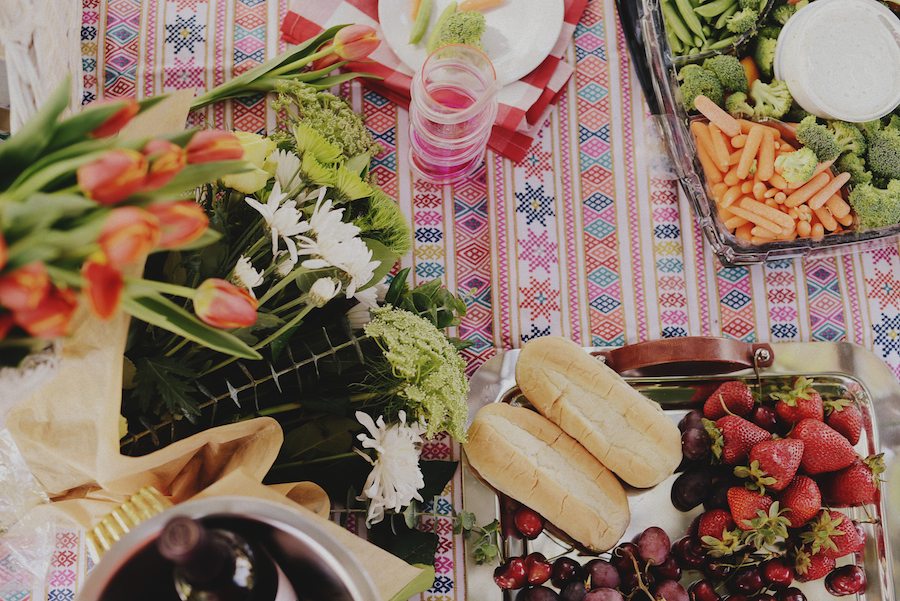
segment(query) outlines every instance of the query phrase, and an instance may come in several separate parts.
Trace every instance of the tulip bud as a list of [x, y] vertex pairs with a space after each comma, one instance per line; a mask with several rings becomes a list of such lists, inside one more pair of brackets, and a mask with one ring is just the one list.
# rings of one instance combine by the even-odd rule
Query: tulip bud
[[5, 313], [0, 315], [0, 340], [4, 340], [14, 325], [14, 319], [12, 313]]
[[0, 231], [0, 270], [2, 270], [6, 265], [8, 261], [8, 247], [6, 243], [5, 238]]
[[146, 209], [157, 218], [161, 231], [161, 236], [158, 243], [159, 247], [164, 249], [177, 248], [198, 239], [208, 229], [209, 219], [202, 207], [192, 200], [157, 203], [152, 205]]
[[[99, 126], [91, 132], [91, 137], [96, 138], [108, 137], [117, 134], [140, 110], [140, 104], [134, 99], [124, 99], [124, 106], [110, 116]], [[110, 102], [123, 102], [123, 100], [116, 100]]]
[[144, 183], [143, 189], [148, 190], [156, 189], [166, 184], [179, 172], [183, 169], [187, 162], [187, 152], [177, 145], [167, 141], [158, 139], [147, 142], [142, 153], [151, 161], [147, 177]]
[[143, 259], [157, 246], [161, 236], [159, 222], [157, 218], [146, 210], [135, 207], [121, 207], [113, 210], [104, 223], [98, 242], [110, 265], [115, 268], [120, 268], [126, 265], [134, 263]]
[[104, 256], [97, 259], [90, 259], [82, 266], [82, 273], [85, 283], [83, 289], [93, 313], [102, 319], [109, 319], [114, 315], [119, 304], [124, 286], [124, 280], [121, 273], [107, 263]]
[[244, 151], [238, 139], [233, 133], [219, 130], [204, 130], [196, 133], [186, 147], [188, 163], [192, 164], [228, 160], [237, 160], [242, 158]]
[[356, 24], [343, 28], [336, 33], [333, 44], [334, 51], [341, 59], [349, 61], [359, 61], [369, 56], [380, 45], [380, 40], [375, 29], [367, 25]]
[[193, 301], [195, 314], [203, 321], [216, 328], [229, 329], [249, 326], [255, 323], [257, 318], [257, 301], [251, 296], [247, 290], [240, 288], [222, 279], [206, 279], [197, 289]]
[[66, 335], [73, 314], [77, 307], [76, 295], [71, 290], [52, 287], [35, 309], [14, 311], [15, 322], [32, 336], [47, 339], [57, 338]]
[[108, 152], [96, 160], [81, 166], [77, 171], [77, 181], [79, 186], [86, 195], [102, 204], [112, 204], [120, 202], [139, 190], [144, 184], [147, 175], [148, 165], [146, 158], [136, 151], [128, 149], [116, 149]]
[[43, 263], [33, 262], [0, 277], [0, 305], [10, 310], [15, 311], [34, 309], [46, 295], [50, 286], [49, 276]]

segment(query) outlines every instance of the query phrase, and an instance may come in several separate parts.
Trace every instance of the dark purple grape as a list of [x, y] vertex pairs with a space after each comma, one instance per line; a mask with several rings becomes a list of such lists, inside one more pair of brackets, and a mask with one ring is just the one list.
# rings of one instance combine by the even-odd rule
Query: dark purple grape
[[621, 579], [618, 572], [614, 566], [607, 561], [602, 559], [593, 559], [583, 566], [586, 577], [590, 579], [590, 586], [592, 589], [599, 588], [614, 588], [618, 587]]
[[647, 588], [651, 587], [655, 580], [654, 576], [649, 572], [649, 567], [645, 567], [640, 573], [634, 571], [634, 568], [630, 571], [620, 573], [621, 579], [619, 589], [627, 595], [635, 592], [635, 596], [632, 599], [639, 597], [640, 588], [639, 583], [642, 583]]
[[697, 570], [703, 567], [706, 562], [706, 553], [700, 541], [693, 537], [685, 536], [674, 543], [672, 548], [673, 554], [681, 567], [686, 570]]
[[753, 595], [759, 592], [763, 589], [765, 584], [759, 569], [755, 567], [746, 567], [738, 570], [731, 579], [729, 583], [729, 588], [736, 593], [743, 593], [749, 595]]
[[682, 574], [682, 570], [674, 556], [670, 555], [663, 563], [652, 568], [652, 572], [657, 579], [679, 581]]
[[794, 587], [791, 587], [779, 592], [777, 595], [777, 601], [807, 601], [807, 599], [803, 592], [798, 589]]
[[620, 575], [624, 575], [624, 573], [635, 571], [635, 562], [639, 556], [637, 545], [633, 543], [626, 542], [620, 544], [614, 548], [611, 554], [610, 563], [616, 568]]
[[721, 598], [718, 594], [713, 584], [707, 580], [703, 579], [694, 582], [690, 587], [688, 591], [690, 601], [721, 601]]
[[692, 510], [703, 502], [710, 491], [711, 480], [710, 476], [706, 471], [690, 470], [681, 474], [673, 484], [670, 495], [673, 506], [680, 511], [685, 512]]
[[867, 584], [865, 572], [859, 566], [853, 565], [846, 565], [833, 569], [825, 578], [825, 587], [832, 595], [839, 596], [861, 593], [865, 591]]
[[584, 580], [584, 573], [580, 564], [571, 558], [565, 557], [560, 557], [553, 563], [551, 573], [551, 583], [558, 588], [562, 588], [566, 584], [572, 580]]
[[775, 597], [770, 594], [766, 593], [761, 593], [754, 597], [752, 601], [776, 601]]
[[750, 597], [746, 595], [738, 593], [739, 594], [735, 594], [729, 595], [726, 599], [726, 601], [751, 601]]
[[682, 452], [684, 458], [691, 461], [700, 461], [704, 460], [709, 456], [710, 448], [710, 440], [705, 430], [695, 428], [686, 430], [681, 436]]
[[621, 592], [612, 588], [601, 587], [599, 588], [595, 588], [588, 592], [582, 601], [624, 601], [624, 598]]
[[715, 478], [711, 484], [709, 493], [703, 501], [703, 505], [706, 510], [717, 509], [728, 509], [727, 490], [739, 482], [733, 477], [721, 477], [717, 482]]
[[560, 599], [559, 595], [553, 590], [543, 586], [531, 587], [521, 589], [515, 597], [515, 601], [559, 601]]
[[663, 580], [655, 585], [653, 589], [654, 595], [657, 599], [663, 599], [666, 601], [689, 601], [689, 596], [681, 584], [674, 580]]
[[579, 580], [580, 581], [572, 581], [566, 584], [561, 590], [559, 594], [560, 601], [583, 601], [587, 591], [584, 582]]
[[693, 429], [703, 429], [702, 418], [703, 420], [703, 415], [701, 411], [697, 410], [692, 410], [685, 414], [678, 424], [679, 431], [684, 432]]
[[638, 556], [651, 565], [659, 565], [663, 563], [669, 555], [671, 546], [671, 542], [668, 536], [664, 530], [658, 527], [653, 526], [646, 529], [635, 538], [633, 542], [637, 545]]

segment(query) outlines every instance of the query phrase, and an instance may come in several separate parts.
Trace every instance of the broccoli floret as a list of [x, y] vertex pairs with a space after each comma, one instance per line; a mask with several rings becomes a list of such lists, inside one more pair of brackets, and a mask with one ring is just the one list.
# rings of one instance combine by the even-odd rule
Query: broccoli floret
[[865, 154], [866, 148], [866, 139], [860, 130], [853, 125], [849, 123], [841, 121], [829, 121], [828, 126], [831, 130], [840, 149], [841, 153], [852, 153], [861, 156]]
[[900, 129], [888, 127], [875, 132], [868, 138], [869, 144], [867, 162], [871, 170], [874, 174], [893, 179], [900, 180]]
[[780, 168], [782, 177], [787, 181], [791, 183], [802, 183], [808, 181], [812, 176], [818, 164], [818, 160], [814, 152], [808, 148], [802, 148], [794, 152], [780, 155], [775, 162], [776, 167]]
[[803, 109], [796, 101], [792, 103], [791, 108], [784, 118], [785, 121], [794, 123], [798, 123], [804, 119], [812, 114]]
[[774, 75], [774, 62], [777, 43], [777, 39], [766, 37], [759, 37], [756, 42], [754, 54], [754, 59], [761, 74], [767, 79], [772, 79]]
[[697, 96], [704, 95], [718, 105], [722, 105], [724, 97], [724, 91], [718, 78], [713, 72], [696, 65], [687, 65], [680, 70], [679, 77], [682, 81], [680, 88], [685, 107], [689, 110], [695, 110], [694, 101]]
[[876, 119], [871, 121], [860, 123], [856, 123], [855, 126], [861, 130], [866, 140], [870, 140], [871, 136], [882, 129], [882, 124], [880, 119]]
[[736, 57], [729, 55], [718, 55], [707, 59], [703, 63], [704, 68], [713, 72], [718, 78], [724, 90], [731, 92], [748, 92], [748, 83], [746, 75], [742, 65]]
[[758, 30], [758, 35], [760, 38], [764, 37], [773, 39], [777, 39], [781, 31], [782, 27], [778, 25], [767, 24]]
[[754, 108], [747, 102], [748, 98], [747, 94], [740, 92], [734, 92], [726, 98], [725, 105], [726, 111], [734, 117], [740, 119], [751, 119], [754, 115]]
[[739, 0], [739, 5], [741, 9], [751, 9], [758, 13], [759, 12], [761, 3], [760, 0]]
[[433, 40], [429, 38], [428, 50], [432, 51], [443, 46], [454, 44], [463, 44], [481, 48], [481, 38], [485, 30], [485, 16], [479, 11], [459, 11], [449, 16], [444, 22], [438, 35]]
[[739, 34], [747, 32], [753, 29], [756, 25], [758, 18], [758, 12], [751, 8], [744, 8], [726, 19], [726, 27], [730, 32]]
[[864, 159], [860, 156], [851, 153], [847, 153], [839, 157], [835, 164], [837, 171], [842, 172], [846, 172], [850, 174], [850, 184], [855, 186], [872, 182], [872, 174], [867, 170]]
[[790, 18], [801, 8], [805, 6], [809, 3], [808, 0], [802, 0], [795, 4], [786, 4], [775, 8], [769, 17], [784, 26]]
[[859, 223], [861, 229], [875, 229], [894, 225], [900, 222], [900, 180], [891, 180], [885, 188], [879, 188], [871, 184], [862, 184], [854, 187], [849, 196], [849, 201], [857, 215]]
[[787, 113], [792, 103], [792, 97], [785, 82], [774, 79], [769, 85], [757, 79], [752, 86], [750, 94], [755, 102], [754, 116], [757, 120], [766, 119], [779, 119]]
[[833, 133], [824, 125], [818, 124], [815, 117], [811, 115], [803, 119], [798, 126], [796, 132], [797, 140], [805, 146], [809, 147], [813, 150], [820, 161], [828, 161], [837, 158], [840, 153], [840, 149]]

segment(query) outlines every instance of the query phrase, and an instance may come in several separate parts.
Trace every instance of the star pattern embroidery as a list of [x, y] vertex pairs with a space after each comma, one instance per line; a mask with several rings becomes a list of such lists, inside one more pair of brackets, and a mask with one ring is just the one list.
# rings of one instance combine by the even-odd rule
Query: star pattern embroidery
[[543, 269], [549, 276], [551, 263], [556, 265], [557, 261], [556, 255], [558, 244], [549, 240], [548, 232], [544, 230], [538, 235], [532, 230], [528, 230], [528, 236], [525, 240], [520, 242], [522, 249], [520, 259], [529, 263], [529, 271], [533, 272], [538, 268]]
[[531, 318], [532, 321], [542, 317], [549, 320], [552, 314], [560, 310], [559, 301], [559, 291], [552, 289], [552, 283], [550, 280], [538, 281], [531, 277], [529, 286], [520, 289], [520, 293], [522, 297], [520, 308], [530, 310]]
[[203, 35], [204, 27], [199, 25], [196, 20], [196, 14], [184, 18], [180, 15], [176, 15], [174, 23], [168, 23], [165, 25], [166, 31], [166, 43], [173, 45], [175, 54], [179, 52], [183, 49], [187, 49], [191, 54], [195, 54], [194, 47], [194, 43], [202, 43], [206, 41]]
[[891, 317], [891, 316], [884, 315], [880, 324], [874, 324], [873, 328], [876, 334], [874, 344], [876, 347], [880, 347], [883, 358], [887, 359], [892, 354], [896, 354], [900, 357], [900, 314]]
[[527, 225], [531, 225], [537, 221], [540, 225], [546, 227], [546, 219], [555, 215], [555, 212], [553, 208], [554, 198], [550, 196], [545, 195], [543, 184], [533, 188], [530, 183], [525, 182], [525, 192], [514, 192], [518, 202], [516, 212], [525, 215]]
[[894, 276], [894, 270], [890, 269], [886, 271], [880, 271], [872, 278], [866, 278], [867, 288], [871, 292], [872, 296], [880, 301], [883, 310], [891, 305], [900, 311], [900, 280]]

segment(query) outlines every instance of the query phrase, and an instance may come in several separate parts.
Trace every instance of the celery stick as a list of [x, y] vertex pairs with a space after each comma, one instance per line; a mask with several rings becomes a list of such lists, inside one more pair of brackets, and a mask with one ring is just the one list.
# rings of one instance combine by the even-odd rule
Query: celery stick
[[422, 0], [412, 28], [410, 33], [409, 44], [418, 44], [426, 32], [430, 19], [433, 6], [433, 0]]

